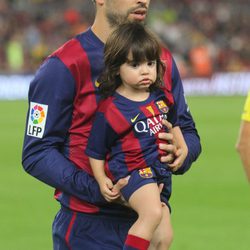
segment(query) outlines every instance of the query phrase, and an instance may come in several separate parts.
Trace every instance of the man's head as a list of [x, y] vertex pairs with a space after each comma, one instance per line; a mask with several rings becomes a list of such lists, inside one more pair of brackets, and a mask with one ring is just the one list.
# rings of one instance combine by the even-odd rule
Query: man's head
[[134, 0], [106, 0], [106, 6], [105, 11], [106, 17], [111, 27], [114, 27], [123, 23], [129, 20], [130, 21], [144, 22], [145, 21], [150, 0], [140, 0], [142, 1]]
[[133, 21], [144, 22], [146, 18], [150, 0], [91, 0], [96, 4], [97, 10], [102, 10], [108, 22], [111, 27], [114, 27], [127, 21]]
[[128, 21], [133, 22], [139, 22], [143, 23], [145, 22], [150, 2], [150, 0], [95, 0], [96, 12], [95, 20], [92, 29], [97, 36], [103, 41], [105, 41], [111, 31], [119, 25], [123, 23]]

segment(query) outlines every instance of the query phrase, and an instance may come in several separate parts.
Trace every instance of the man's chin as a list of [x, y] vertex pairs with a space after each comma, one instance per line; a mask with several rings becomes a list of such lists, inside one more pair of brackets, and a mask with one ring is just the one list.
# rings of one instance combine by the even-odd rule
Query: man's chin
[[113, 16], [109, 18], [108, 19], [110, 26], [110, 27], [114, 28], [120, 25], [129, 21], [130, 22], [138, 22], [143, 24], [146, 23], [146, 15], [142, 16], [142, 15], [131, 14], [125, 18], [118, 18], [118, 16], [115, 20], [114, 16]]

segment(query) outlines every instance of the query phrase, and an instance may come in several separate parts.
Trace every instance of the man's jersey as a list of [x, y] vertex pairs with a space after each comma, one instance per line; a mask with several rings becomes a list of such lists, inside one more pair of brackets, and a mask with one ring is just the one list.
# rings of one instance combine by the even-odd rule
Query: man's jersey
[[[97, 93], [96, 80], [103, 68], [103, 53], [104, 43], [96, 37], [92, 30], [88, 30], [69, 41], [48, 57], [37, 71], [29, 89], [29, 111], [27, 115], [26, 129], [24, 141], [22, 161], [24, 168], [28, 173], [56, 189], [55, 198], [64, 206], [76, 211], [89, 213], [106, 212], [112, 214], [123, 214], [127, 214], [128, 209], [116, 204], [105, 203], [104, 199], [101, 195], [96, 181], [86, 173], [91, 173], [88, 157], [85, 152], [90, 131], [99, 100]], [[171, 92], [177, 106], [177, 112], [179, 123], [188, 147], [189, 153], [183, 165], [179, 170], [180, 174], [186, 171], [196, 159], [200, 153], [201, 149], [199, 138], [194, 123], [184, 99], [182, 82], [175, 64], [169, 51], [165, 49], [162, 52], [162, 59], [168, 67], [164, 76], [165, 90]]]
[[107, 159], [105, 168], [108, 175], [114, 182], [130, 174], [132, 170], [145, 168], [152, 165], [158, 160], [161, 155], [158, 145], [158, 133], [165, 130], [162, 124], [162, 118], [167, 119], [173, 126], [177, 126], [177, 115], [174, 108], [173, 99], [169, 100], [161, 89], [150, 93], [146, 100], [140, 102], [131, 100], [117, 93], [109, 97], [101, 102], [95, 117], [88, 143], [86, 154], [95, 159], [103, 160]]
[[250, 92], [249, 92], [244, 106], [244, 110], [242, 116], [242, 120], [249, 121], [250, 123]]

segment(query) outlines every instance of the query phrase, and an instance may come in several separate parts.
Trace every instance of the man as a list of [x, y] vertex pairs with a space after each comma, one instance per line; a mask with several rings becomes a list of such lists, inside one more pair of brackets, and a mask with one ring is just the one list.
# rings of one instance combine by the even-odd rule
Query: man
[[250, 92], [249, 92], [245, 103], [243, 115], [242, 113], [242, 120], [240, 129], [238, 139], [236, 146], [236, 148], [240, 155], [241, 160], [245, 170], [248, 181], [250, 182]]
[[[106, 203], [100, 194], [98, 186], [91, 174], [88, 158], [84, 153], [93, 118], [99, 101], [99, 96], [95, 95], [97, 88], [96, 80], [103, 67], [103, 47], [108, 36], [117, 25], [127, 20], [132, 21], [145, 22], [150, 0], [95, 0], [96, 14], [92, 27], [67, 43], [60, 48], [47, 59], [39, 69], [30, 85], [29, 96], [29, 110], [23, 152], [23, 166], [28, 173], [56, 189], [55, 197], [61, 204], [61, 208], [56, 217], [53, 224], [53, 237], [54, 249], [118, 250], [122, 249], [128, 230], [136, 219], [136, 214], [130, 209], [117, 203]], [[167, 65], [167, 69], [164, 79], [167, 91], [171, 91], [176, 102], [180, 124], [189, 152], [187, 158], [183, 157], [181, 151], [177, 151], [172, 133], [161, 133], [161, 138], [169, 143], [160, 143], [160, 149], [169, 153], [161, 158], [161, 162], [170, 163], [175, 174], [181, 174], [187, 171], [200, 154], [201, 148], [199, 138], [192, 118], [187, 108], [184, 98], [182, 85], [177, 68], [169, 52], [165, 50], [162, 56]], [[172, 237], [171, 232], [170, 213], [168, 213], [169, 232], [163, 238], [171, 243]], [[114, 189], [114, 193], [118, 194], [120, 188], [126, 184], [126, 179], [122, 179]], [[152, 243], [151, 249], [160, 249], [158, 246], [154, 248], [162, 238], [158, 234], [158, 240]], [[170, 193], [164, 187], [162, 193]], [[165, 125], [171, 128], [171, 123]]]

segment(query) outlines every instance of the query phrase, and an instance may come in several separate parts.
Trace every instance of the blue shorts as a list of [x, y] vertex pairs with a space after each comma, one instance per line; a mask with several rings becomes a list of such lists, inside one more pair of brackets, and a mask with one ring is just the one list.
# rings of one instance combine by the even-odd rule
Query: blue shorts
[[141, 169], [137, 169], [131, 172], [129, 181], [127, 185], [123, 188], [122, 188], [121, 192], [126, 201], [128, 201], [130, 197], [136, 190], [145, 185], [151, 183], [156, 183], [158, 184], [163, 183], [164, 185], [163, 190], [161, 194], [161, 201], [165, 203], [170, 208], [169, 204], [168, 202], [171, 195], [172, 185], [172, 173], [164, 166], [160, 163], [157, 162], [154, 166], [148, 167]]
[[53, 223], [53, 250], [122, 250], [128, 231], [135, 221], [135, 219], [128, 220], [128, 218], [112, 217], [111, 216], [107, 217], [102, 215], [96, 215], [80, 213], [72, 211], [66, 208], [62, 207], [57, 214]]

